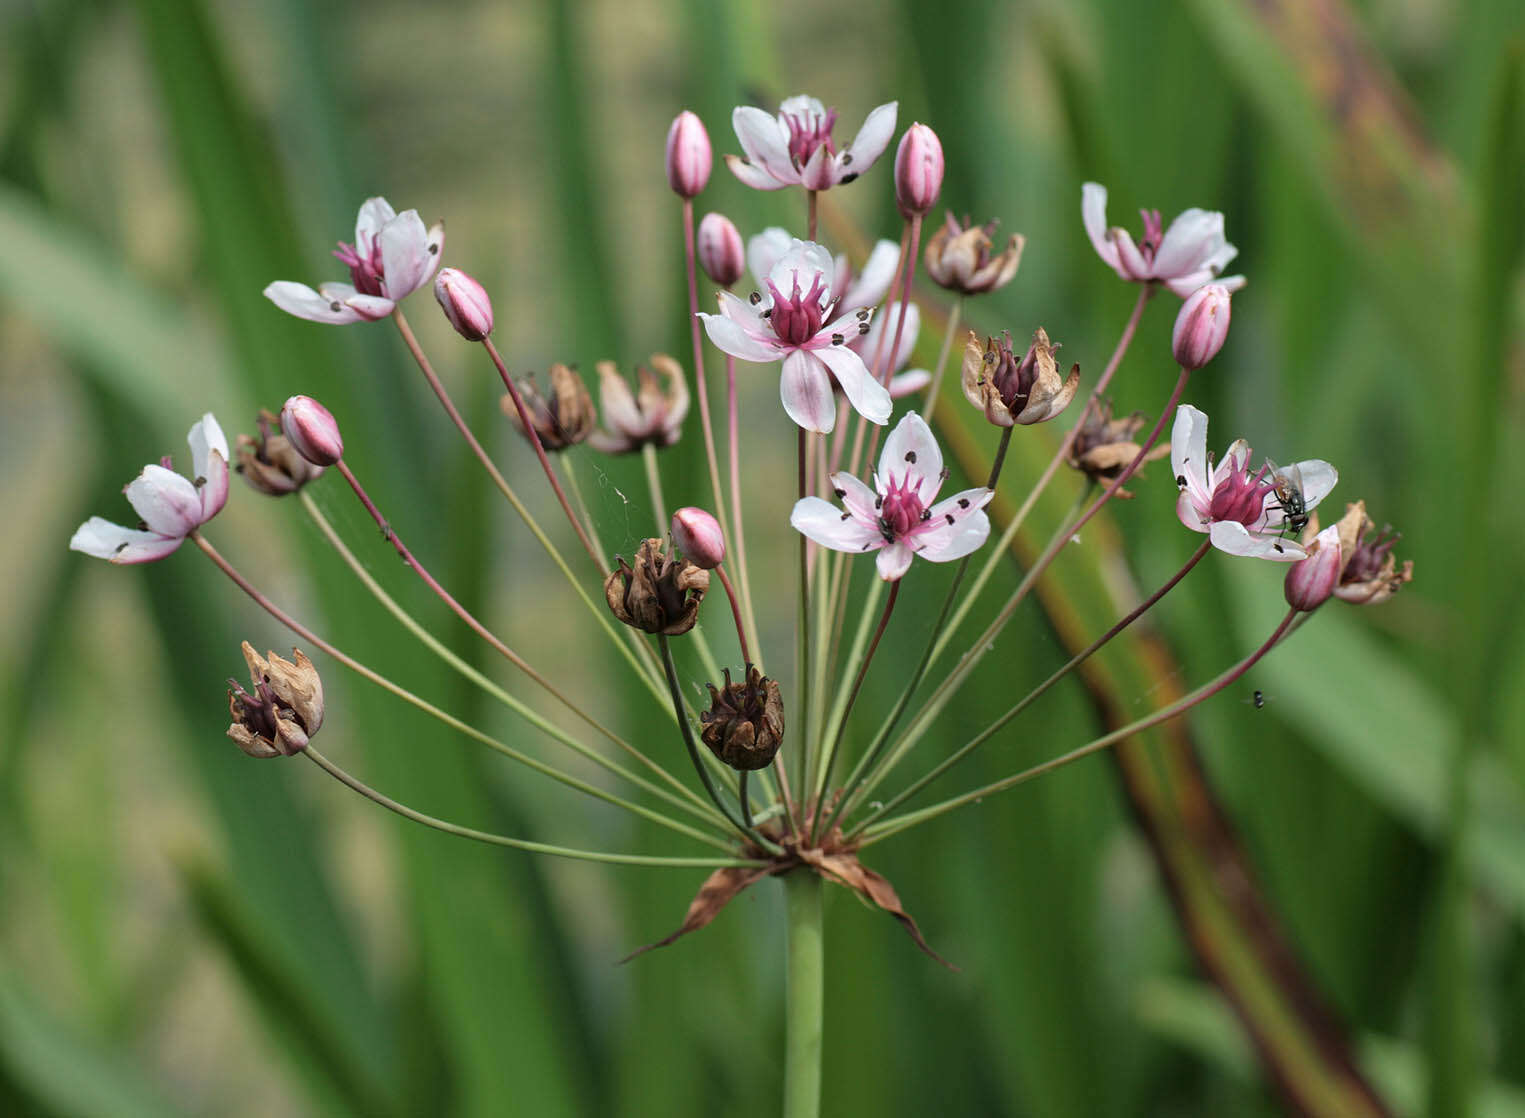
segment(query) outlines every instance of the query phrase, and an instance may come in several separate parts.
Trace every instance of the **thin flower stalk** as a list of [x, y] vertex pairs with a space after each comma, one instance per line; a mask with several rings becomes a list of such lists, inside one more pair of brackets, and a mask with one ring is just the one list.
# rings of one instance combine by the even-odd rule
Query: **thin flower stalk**
[[318, 766], [342, 784], [382, 807], [412, 821], [439, 831], [478, 842], [567, 859], [616, 865], [693, 868], [754, 867], [763, 863], [738, 858], [722, 859], [657, 856], [583, 850], [510, 837], [453, 824], [408, 807], [373, 789], [309, 746], [303, 752]]
[[683, 198], [682, 209], [686, 277], [689, 305], [689, 320], [697, 399], [715, 514], [721, 523], [725, 523], [727, 516], [711, 415], [708, 403], [707, 381], [703, 360], [703, 340], [698, 298], [695, 243], [695, 227], [692, 198]]
[[[902, 308], [910, 307], [910, 295], [920, 249], [922, 218], [921, 214], [915, 214], [908, 221], [909, 252], [903, 260], [903, 277], [899, 303]], [[894, 357], [899, 351], [908, 313], [900, 313], [897, 318], [893, 339], [877, 372], [882, 384], [887, 387], [894, 370]], [[873, 460], [876, 455], [880, 431], [876, 428], [870, 437], [867, 455], [868, 460]]]
[[924, 399], [923, 416], [931, 424], [946, 366], [961, 320], [964, 303], [964, 298], [961, 294], [954, 302], [949, 314], [943, 341], [932, 378], [928, 385]]
[[646, 478], [653, 506], [657, 535], [667, 532], [668, 519], [656, 449], [654, 444], [648, 443], [642, 446], [641, 452]]
[[607, 554], [597, 531], [596, 524], [580, 484], [574, 462], [574, 455], [568, 454], [562, 456], [562, 464], [567, 483], [580, 518], [596, 551], [601, 555]]
[[454, 670], [496, 700], [578, 754], [614, 774], [687, 811], [711, 822], [723, 822], [723, 818], [710, 804], [645, 754], [595, 721], [576, 711], [619, 748], [661, 778], [685, 799], [676, 798], [672, 792], [623, 769], [537, 714], [449, 649], [389, 595], [343, 541], [309, 494], [303, 491], [299, 496], [309, 516], [335, 551], [377, 601], [417, 639]]
[[1220, 692], [1241, 678], [1288, 634], [1301, 614], [1296, 609], [1290, 610], [1266, 642], [1247, 657], [1180, 699], [1155, 712], [1046, 762], [929, 807], [877, 823], [864, 830], [860, 845], [865, 847], [960, 807], [1041, 776], [1091, 755], [1172, 719]]
[[743, 615], [746, 621], [746, 630], [752, 647], [762, 650], [758, 636], [750, 580], [750, 572], [746, 557], [744, 522], [742, 515], [739, 420], [736, 375], [736, 357], [726, 353], [727, 413], [731, 511], [733, 527], [731, 543], [734, 548]]
[[[849, 472], [857, 473], [863, 460], [862, 454], [865, 443], [867, 422], [860, 416], [854, 427], [853, 444], [847, 467]], [[903, 224], [899, 255], [888, 290], [892, 292], [901, 287], [906, 264], [907, 252], [910, 245], [910, 222]], [[874, 351], [867, 363], [870, 372], [877, 374], [884, 363], [892, 363], [895, 350], [891, 348], [889, 355], [884, 354], [885, 334], [881, 333]], [[832, 471], [836, 472], [841, 459], [840, 446], [835, 446], [831, 457]]]
[[550, 779], [709, 845], [728, 851], [732, 848], [722, 839], [684, 824], [658, 812], [609, 793], [529, 756], [437, 707], [333, 646], [279, 608], [241, 574], [198, 532], [188, 537], [241, 589], [258, 605], [298, 636], [359, 675], [449, 727]]

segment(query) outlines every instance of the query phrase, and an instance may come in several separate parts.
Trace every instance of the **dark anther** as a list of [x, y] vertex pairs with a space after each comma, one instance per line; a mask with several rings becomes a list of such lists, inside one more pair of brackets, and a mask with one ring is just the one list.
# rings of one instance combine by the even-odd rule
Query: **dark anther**
[[1187, 481], [1184, 475], [1177, 475], [1175, 480], [1179, 488], [1185, 488], [1187, 484]]
[[845, 175], [840, 181], [840, 185], [846, 185], [856, 180], [859, 176], [856, 172]]
[[841, 162], [843, 166], [847, 166], [851, 164], [852, 160], [852, 156], [850, 152], [844, 151], [841, 156]]
[[834, 495], [839, 499], [845, 498], [846, 494], [846, 490], [841, 488], [834, 488]]
[[845, 339], [843, 335], [839, 333], [834, 333], [831, 337], [831, 341], [833, 345], [839, 346], [843, 344]]
[[908, 451], [905, 456], [905, 461], [909, 463], [914, 464], [917, 460], [917, 456], [915, 451]]
[[857, 318], [861, 321], [866, 321], [869, 317], [871, 312], [866, 307], [857, 311], [856, 314]]
[[959, 498], [958, 503], [960, 508], [967, 509], [971, 502], [966, 498]]
[[770, 308], [761, 312], [760, 317], [767, 319], [771, 318], [772, 308]]
[[337, 300], [330, 303], [331, 312], [338, 313], [343, 309], [341, 305]]
[[955, 517], [950, 513], [945, 515], [946, 521], [950, 526], [955, 524]]
[[1273, 543], [1273, 549], [1278, 553], [1284, 553], [1284, 549], [1281, 544], [1277, 543]]
[[431, 243], [428, 247], [428, 252], [432, 255], [437, 255], [440, 250], [440, 246], [436, 243]]
[[921, 514], [920, 519], [924, 522], [931, 518], [931, 514], [930, 510], [924, 510]]
[[761, 301], [761, 296], [759, 292], [753, 291], [749, 296], [749, 300], [752, 305], [758, 305]]
[[882, 508], [883, 502], [883, 497], [881, 496], [876, 498], [875, 504], [875, 508], [878, 509]]
[[868, 323], [865, 321], [859, 323], [858, 332], [860, 336], [868, 334], [870, 328]]
[[851, 519], [851, 512], [843, 512], [840, 519], [845, 522]]

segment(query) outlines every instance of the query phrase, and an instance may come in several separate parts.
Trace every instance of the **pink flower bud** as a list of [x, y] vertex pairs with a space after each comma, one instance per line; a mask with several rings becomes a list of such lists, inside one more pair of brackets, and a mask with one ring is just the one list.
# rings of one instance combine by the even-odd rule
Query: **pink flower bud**
[[1175, 323], [1173, 333], [1173, 351], [1176, 361], [1188, 370], [1196, 370], [1208, 364], [1220, 351], [1226, 339], [1230, 323], [1230, 291], [1222, 284], [1208, 284], [1198, 289], [1184, 301]]
[[943, 151], [937, 135], [926, 125], [914, 122], [901, 139], [896, 156], [894, 178], [897, 204], [902, 214], [907, 217], [925, 214], [933, 207], [939, 194], [945, 167]]
[[291, 396], [285, 403], [280, 416], [282, 431], [294, 449], [307, 461], [318, 466], [330, 466], [341, 460], [343, 453], [343, 443], [337, 423], [333, 416], [322, 404], [307, 396]]
[[491, 333], [494, 323], [491, 302], [484, 288], [473, 278], [461, 270], [447, 267], [440, 270], [436, 278], [434, 289], [435, 296], [454, 329], [468, 341], [481, 341]]
[[690, 562], [702, 569], [709, 570], [719, 566], [725, 555], [724, 534], [716, 518], [705, 510], [695, 507], [683, 507], [674, 512], [671, 521], [671, 533], [676, 546]]
[[712, 281], [728, 289], [743, 275], [745, 268], [745, 254], [742, 239], [735, 225], [724, 214], [708, 213], [700, 222], [697, 233], [697, 254], [700, 265]]
[[1342, 566], [1338, 525], [1333, 525], [1318, 533], [1312, 542], [1306, 545], [1307, 557], [1292, 564], [1287, 571], [1284, 588], [1287, 603], [1296, 610], [1310, 612], [1316, 609], [1332, 596], [1340, 581]]
[[666, 144], [666, 166], [670, 187], [684, 199], [691, 199], [704, 189], [711, 174], [713, 155], [709, 138], [701, 121], [693, 112], [685, 110], [674, 119], [668, 134]]

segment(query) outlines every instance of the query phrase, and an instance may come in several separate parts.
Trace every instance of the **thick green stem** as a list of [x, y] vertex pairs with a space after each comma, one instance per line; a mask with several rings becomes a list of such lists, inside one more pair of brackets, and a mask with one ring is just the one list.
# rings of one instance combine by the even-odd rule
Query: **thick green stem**
[[809, 869], [799, 869], [783, 877], [787, 901], [786, 1058], [784, 1088], [784, 1118], [817, 1118], [820, 1108], [824, 996], [824, 949], [822, 907], [822, 879]]

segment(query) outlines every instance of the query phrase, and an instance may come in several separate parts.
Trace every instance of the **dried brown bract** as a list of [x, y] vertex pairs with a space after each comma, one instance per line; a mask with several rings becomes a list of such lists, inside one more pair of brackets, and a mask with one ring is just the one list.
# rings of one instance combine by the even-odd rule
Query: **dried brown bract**
[[266, 409], [262, 409], [257, 420], [258, 436], [239, 434], [235, 441], [235, 469], [253, 489], [271, 496], [283, 496], [294, 492], [323, 474], [324, 468], [310, 462], [297, 452], [280, 428], [278, 416]]
[[1000, 339], [988, 338], [983, 347], [972, 330], [968, 336], [962, 370], [962, 386], [967, 399], [975, 406], [981, 408], [991, 423], [1003, 427], [1034, 424], [1051, 419], [1061, 413], [1074, 397], [1079, 381], [1079, 365], [1075, 364], [1067, 377], [1061, 377], [1054, 354], [1058, 346], [1051, 343], [1045, 331], [1041, 327], [1034, 332], [1032, 344], [1019, 360], [1012, 351], [1009, 331]]
[[[1066, 457], [1068, 465], [1086, 474], [1095, 482], [1109, 482], [1116, 479], [1138, 455], [1141, 448], [1136, 436], [1149, 420], [1141, 411], [1114, 420], [1110, 401], [1098, 409], [1088, 410]], [[1171, 450], [1168, 444], [1154, 446], [1145, 457], [1144, 463], [1167, 456]], [[1120, 488], [1114, 496], [1125, 499], [1134, 495], [1125, 488]]]
[[[1385, 601], [1412, 579], [1413, 562], [1407, 559], [1400, 565], [1392, 552], [1401, 535], [1385, 525], [1380, 532], [1367, 516], [1363, 500], [1347, 505], [1347, 512], [1337, 525], [1339, 535], [1343, 566], [1334, 595], [1342, 600], [1359, 605], [1374, 605]], [[1309, 529], [1316, 529], [1316, 522], [1309, 525]]]
[[685, 559], [666, 555], [661, 539], [647, 538], [639, 547], [633, 565], [616, 556], [617, 566], [606, 579], [605, 592], [609, 607], [621, 622], [649, 633], [673, 636], [688, 632], [695, 624], [700, 603], [709, 587], [710, 573]]
[[304, 750], [323, 722], [324, 704], [321, 680], [314, 666], [300, 650], [293, 649], [294, 661], [288, 661], [271, 652], [268, 659], [262, 658], [246, 640], [242, 645], [242, 652], [250, 670], [253, 693], [247, 692], [230, 677], [229, 706], [233, 721], [227, 733], [247, 755], [258, 758], [293, 755]]
[[1025, 240], [1020, 234], [1009, 237], [1006, 249], [998, 255], [992, 255], [992, 235], [997, 223], [993, 221], [981, 226], [972, 226], [967, 214], [960, 223], [949, 213], [944, 224], [929, 238], [925, 253], [926, 268], [933, 281], [946, 289], [969, 295], [993, 291], [1009, 283], [1018, 270]]
[[724, 669], [725, 684], [722, 689], [708, 684], [712, 698], [711, 707], [700, 715], [702, 725], [701, 738], [716, 757], [728, 766], [739, 771], [754, 771], [764, 768], [772, 761], [782, 742], [784, 729], [784, 708], [777, 683], [748, 664], [744, 681], [732, 683], [728, 669]]
[[[580, 375], [568, 365], [557, 363], [551, 366], [549, 377], [549, 397], [541, 397], [532, 376], [525, 376], [517, 379], [519, 389], [542, 446], [547, 451], [559, 451], [584, 442], [595, 429], [596, 415], [591, 397]], [[503, 410], [523, 434], [524, 428], [511, 396], [505, 395], [500, 402]]]

